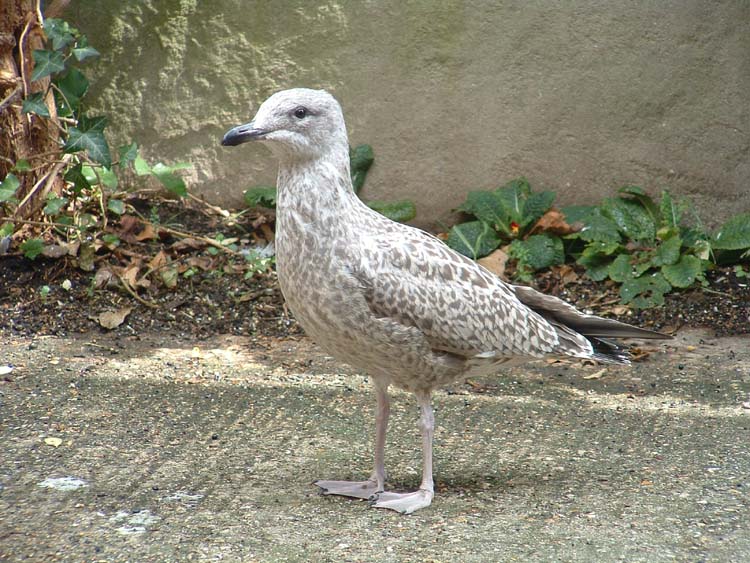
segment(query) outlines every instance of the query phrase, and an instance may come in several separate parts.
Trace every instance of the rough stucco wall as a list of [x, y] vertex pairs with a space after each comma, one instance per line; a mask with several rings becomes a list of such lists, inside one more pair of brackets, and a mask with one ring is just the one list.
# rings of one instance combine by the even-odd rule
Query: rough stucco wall
[[227, 127], [248, 120], [261, 100], [277, 89], [295, 86], [331, 88], [343, 104], [353, 143], [370, 142], [377, 158], [364, 190], [369, 198], [413, 198], [418, 204], [419, 224], [432, 224], [445, 218], [469, 189], [492, 188], [515, 176], [526, 175], [535, 187], [557, 189], [560, 203], [593, 202], [624, 184], [639, 184], [654, 192], [666, 187], [692, 197], [709, 223], [750, 207], [750, 3], [731, 1], [618, 2], [580, 1], [567, 3], [455, 1], [403, 3], [397, 0], [352, 2], [145, 0], [137, 2], [90, 0], [74, 3], [68, 14], [103, 53], [92, 88], [95, 109], [118, 115], [112, 128], [116, 137], [138, 139], [147, 154], [166, 161], [187, 160], [193, 162], [192, 188], [225, 205], [238, 204], [246, 187], [275, 182], [275, 164], [262, 146], [223, 150], [217, 143]]

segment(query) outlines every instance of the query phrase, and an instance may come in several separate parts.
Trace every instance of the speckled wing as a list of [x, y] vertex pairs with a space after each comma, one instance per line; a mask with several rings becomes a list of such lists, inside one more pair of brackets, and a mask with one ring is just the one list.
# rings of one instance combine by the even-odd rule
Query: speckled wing
[[[368, 305], [376, 316], [390, 318], [402, 324], [419, 328], [434, 349], [470, 357], [479, 355], [496, 358], [525, 356], [538, 357], [562, 352], [559, 332], [542, 317], [520, 302], [512, 288], [471, 260], [450, 249], [440, 240], [416, 229], [399, 225], [399, 229], [360, 239], [360, 260], [354, 273], [363, 288]], [[592, 348], [586, 339], [574, 333], [571, 342], [564, 345], [574, 347], [572, 355], [588, 355]]]

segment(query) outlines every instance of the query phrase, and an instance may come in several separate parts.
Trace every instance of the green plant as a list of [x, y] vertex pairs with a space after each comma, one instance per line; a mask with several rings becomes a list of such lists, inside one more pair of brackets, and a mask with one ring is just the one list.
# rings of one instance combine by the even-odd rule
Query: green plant
[[[621, 302], [641, 309], [662, 304], [666, 293], [673, 289], [690, 287], [697, 282], [705, 283], [705, 272], [711, 267], [712, 237], [705, 231], [688, 199], [675, 199], [667, 190], [663, 191], [659, 202], [654, 201], [641, 187], [628, 186], [620, 189], [616, 197], [606, 198], [599, 206], [574, 206], [561, 209], [569, 222], [580, 221], [585, 225], [580, 231], [565, 237], [580, 244], [571, 246], [571, 252], [593, 280], [600, 281], [608, 278], [620, 284]], [[693, 217], [692, 225], [685, 220], [688, 213]]]
[[[370, 145], [362, 144], [350, 149], [351, 178], [354, 191], [358, 195], [363, 186], [368, 172], [374, 161], [374, 154]], [[416, 215], [416, 208], [413, 202], [407, 200], [391, 201], [369, 200], [365, 202], [370, 208], [395, 221], [404, 222], [412, 220]], [[244, 201], [250, 207], [259, 207], [276, 208], [277, 188], [272, 186], [257, 186], [244, 191]]]
[[[523, 280], [530, 280], [532, 272], [563, 263], [565, 256], [562, 239], [554, 232], [536, 232], [546, 230], [537, 228], [541, 219], [552, 210], [555, 194], [549, 191], [533, 192], [527, 179], [520, 177], [493, 191], [471, 191], [462, 205], [456, 209], [474, 216], [476, 220], [456, 225], [451, 228], [446, 242], [450, 247], [471, 258], [478, 259], [487, 255], [502, 245], [508, 245], [508, 255], [517, 261], [516, 276]], [[557, 226], [563, 226], [558, 219]]]
[[[82, 63], [99, 55], [98, 51], [88, 44], [87, 38], [67, 22], [59, 19], [49, 19], [45, 21], [46, 49], [33, 51], [34, 66], [30, 78], [32, 82], [50, 78], [47, 90], [29, 94], [22, 101], [22, 112], [40, 120], [51, 121], [60, 131], [60, 153], [31, 155], [17, 161], [0, 185], [0, 211], [7, 219], [0, 228], [7, 237], [16, 229], [16, 223], [36, 223], [23, 217], [14, 217], [21, 203], [18, 194], [25, 177], [31, 170], [48, 168], [47, 178], [58, 176], [63, 179], [63, 189], [47, 191], [41, 213], [42, 225], [50, 225], [56, 237], [80, 243], [81, 252], [101, 239], [109, 249], [117, 246], [116, 236], [107, 233], [108, 216], [119, 217], [126, 212], [125, 192], [120, 187], [120, 175], [131, 168], [135, 175], [155, 177], [167, 190], [180, 197], [187, 196], [186, 184], [175, 172], [190, 165], [182, 163], [171, 165], [159, 163], [152, 166], [141, 156], [136, 143], [128, 143], [112, 151], [103, 133], [109, 121], [106, 117], [89, 115], [86, 110], [85, 98], [89, 88], [89, 81], [79, 67]], [[29, 237], [19, 245], [26, 257], [33, 259], [45, 251], [45, 238]], [[37, 182], [30, 191], [25, 192], [27, 200], [41, 190], [50, 190], [46, 182]], [[54, 107], [48, 106], [50, 88], [53, 95]]]

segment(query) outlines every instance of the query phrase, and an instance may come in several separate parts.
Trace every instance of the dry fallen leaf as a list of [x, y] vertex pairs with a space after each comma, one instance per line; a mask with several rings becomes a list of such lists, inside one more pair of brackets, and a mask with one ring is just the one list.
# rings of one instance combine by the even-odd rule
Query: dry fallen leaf
[[150, 270], [155, 270], [159, 268], [162, 267], [170, 262], [170, 260], [166, 253], [161, 249], [151, 260], [148, 264]]
[[532, 228], [529, 234], [534, 234], [542, 232], [546, 232], [561, 235], [566, 235], [579, 231], [578, 225], [572, 225], [568, 224], [563, 213], [556, 209], [551, 209], [542, 216]]
[[130, 307], [124, 307], [115, 311], [106, 311], [100, 314], [97, 320], [101, 326], [107, 329], [113, 329], [121, 325], [133, 309]]
[[502, 249], [497, 249], [488, 255], [478, 260], [478, 263], [488, 270], [494, 273], [501, 278], [505, 279], [505, 267], [508, 260], [508, 254]]
[[608, 368], [604, 368], [594, 373], [583, 376], [584, 381], [585, 380], [589, 380], [598, 379], [602, 377], [606, 372]]

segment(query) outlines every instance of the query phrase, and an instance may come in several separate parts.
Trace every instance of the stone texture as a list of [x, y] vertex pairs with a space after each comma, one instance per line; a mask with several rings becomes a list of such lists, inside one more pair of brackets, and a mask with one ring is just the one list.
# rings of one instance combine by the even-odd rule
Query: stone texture
[[249, 118], [268, 93], [293, 86], [328, 87], [342, 102], [353, 143], [370, 142], [377, 157], [364, 191], [368, 198], [412, 198], [418, 203], [418, 224], [433, 225], [446, 219], [468, 190], [494, 187], [517, 175], [526, 175], [534, 186], [558, 190], [560, 203], [593, 202], [624, 184], [638, 184], [655, 193], [665, 186], [692, 197], [710, 224], [750, 207], [750, 103], [750, 3], [729, 1], [599, 2], [545, 3], [429, 2], [304, 2], [144, 0], [137, 3], [104, 0], [76, 2], [67, 14], [105, 55], [95, 68], [92, 90], [94, 110], [111, 114], [115, 138], [139, 140], [148, 156], [165, 161], [190, 160], [195, 166], [189, 176], [192, 188], [224, 206], [238, 204], [247, 186], [275, 183], [275, 166], [260, 147], [239, 154], [219, 148], [220, 135], [228, 126]]

